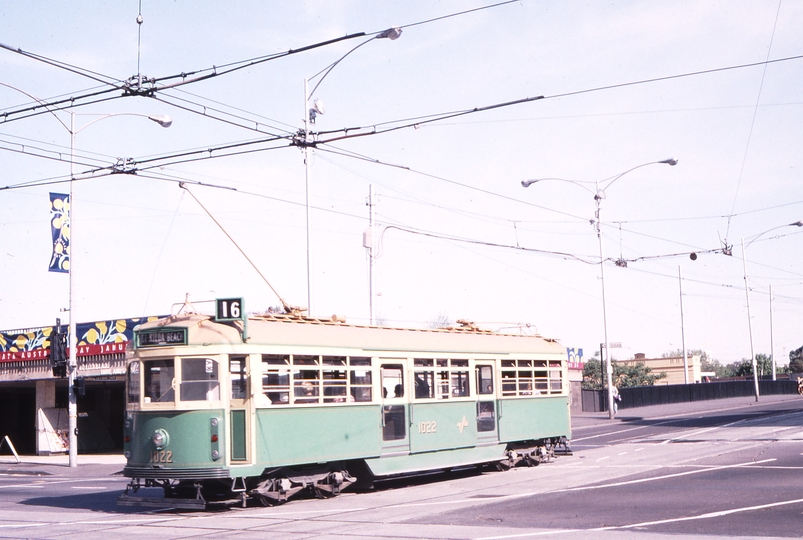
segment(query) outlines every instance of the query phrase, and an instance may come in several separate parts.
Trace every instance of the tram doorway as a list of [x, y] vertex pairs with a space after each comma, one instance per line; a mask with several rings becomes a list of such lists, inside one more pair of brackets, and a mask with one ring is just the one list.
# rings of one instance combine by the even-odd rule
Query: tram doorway
[[402, 453], [409, 453], [410, 444], [407, 402], [405, 383], [405, 367], [401, 359], [395, 360], [391, 363], [383, 361], [381, 366], [382, 418], [382, 452], [384, 456]]
[[475, 369], [475, 376], [476, 392], [478, 397], [477, 404], [477, 414], [476, 418], [477, 426], [477, 438], [478, 444], [494, 444], [499, 442], [497, 417], [498, 415], [498, 404], [495, 398], [496, 390], [494, 376], [494, 366], [492, 362], [488, 364], [477, 362]]
[[[248, 366], [249, 356], [229, 356], [229, 375], [231, 383], [230, 408], [230, 417], [229, 421], [231, 446], [230, 453], [232, 463], [242, 464], [250, 462], [251, 450], [251, 430], [250, 421], [254, 413], [251, 409], [251, 402], [248, 385]], [[260, 369], [260, 359], [256, 359], [256, 370]], [[255, 370], [253, 365], [250, 370]]]

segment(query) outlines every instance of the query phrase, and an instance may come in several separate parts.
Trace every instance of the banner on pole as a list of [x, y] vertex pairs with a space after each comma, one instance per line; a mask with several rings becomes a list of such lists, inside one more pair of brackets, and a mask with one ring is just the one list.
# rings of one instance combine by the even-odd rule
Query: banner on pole
[[70, 266], [70, 198], [68, 194], [50, 193], [51, 231], [53, 247], [52, 250], [49, 271], [56, 272], [68, 273]]

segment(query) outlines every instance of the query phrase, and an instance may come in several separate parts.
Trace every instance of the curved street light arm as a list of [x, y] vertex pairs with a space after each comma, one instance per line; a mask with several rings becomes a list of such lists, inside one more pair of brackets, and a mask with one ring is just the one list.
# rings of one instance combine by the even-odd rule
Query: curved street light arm
[[597, 195], [595, 191], [582, 184], [594, 184], [594, 182], [582, 181], [578, 181], [559, 178], [550, 177], [548, 178], [543, 178], [523, 180], [521, 181], [521, 185], [526, 188], [534, 183], [542, 181], [558, 181], [573, 184], [586, 190], [595, 195]]
[[767, 233], [781, 228], [793, 226], [798, 227], [803, 227], [803, 221], [797, 221], [792, 223], [791, 223], [774, 227], [760, 233], [751, 239], [744, 247], [748, 247], [756, 240], [760, 237]]
[[398, 39], [402, 33], [402, 29], [397, 27], [390, 28], [370, 38], [354, 47], [337, 60], [310, 78], [310, 79], [314, 79], [323, 73], [322, 77], [314, 87], [307, 97], [307, 101], [312, 97], [319, 86], [330, 72], [344, 59], [359, 48], [376, 39], [380, 39], [387, 38], [393, 40]]
[[603, 182], [610, 180], [606, 186], [602, 187], [600, 191], [604, 193], [607, 188], [611, 186], [614, 182], [623, 176], [637, 169], [654, 164], [667, 164], [673, 166], [677, 164], [678, 160], [674, 158], [669, 158], [664, 160], [645, 163], [632, 168], [616, 175], [608, 179], [603, 180]]
[[117, 116], [137, 116], [147, 118], [165, 128], [169, 128], [172, 124], [172, 118], [167, 115], [151, 115], [136, 113], [125, 112], [121, 113], [111, 113], [103, 114], [79, 128], [74, 131], [68, 128], [71, 134], [75, 135], [95, 123], [107, 118]]

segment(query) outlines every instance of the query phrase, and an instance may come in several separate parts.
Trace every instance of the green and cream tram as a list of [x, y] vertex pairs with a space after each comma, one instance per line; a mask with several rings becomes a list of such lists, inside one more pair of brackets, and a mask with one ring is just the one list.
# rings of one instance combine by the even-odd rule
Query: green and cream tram
[[144, 505], [154, 502], [136, 494], [140, 487], [161, 487], [169, 506], [200, 507], [211, 501], [254, 499], [265, 504], [283, 501], [304, 488], [322, 495], [334, 495], [354, 481], [369, 483], [377, 478], [490, 463], [506, 469], [522, 461], [535, 464], [549, 456], [553, 447], [570, 438], [570, 424], [566, 349], [556, 342], [539, 336], [507, 335], [480, 330], [468, 324], [456, 328], [431, 330], [359, 326], [290, 314], [244, 317], [234, 321], [195, 313], [182, 313], [138, 326], [127, 363], [127, 402], [124, 439], [125, 475], [132, 479], [119, 504]]

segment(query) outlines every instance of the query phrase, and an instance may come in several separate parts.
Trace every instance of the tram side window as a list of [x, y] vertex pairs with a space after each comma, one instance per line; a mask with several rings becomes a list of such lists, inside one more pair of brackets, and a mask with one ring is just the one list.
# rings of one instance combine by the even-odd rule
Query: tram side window
[[175, 401], [175, 393], [173, 389], [173, 382], [175, 377], [174, 362], [173, 358], [172, 359], [143, 361], [144, 381], [144, 403], [163, 403]]
[[315, 403], [319, 402], [320, 390], [320, 370], [294, 370], [292, 374], [294, 389], [294, 403]]
[[237, 399], [239, 400], [246, 399], [247, 395], [246, 361], [246, 356], [231, 356], [229, 359], [229, 369], [231, 384], [231, 399]]
[[458, 359], [452, 359], [450, 362], [451, 369], [450, 376], [450, 388], [452, 397], [469, 397], [469, 383], [468, 360]]
[[548, 394], [559, 394], [563, 391], [562, 370], [561, 361], [531, 360], [519, 359], [521, 360], [506, 360], [502, 362], [502, 395], [507, 396], [524, 396]]
[[137, 404], [139, 403], [140, 393], [140, 365], [138, 361], [134, 361], [128, 365], [127, 384], [127, 397], [128, 403]]
[[563, 390], [562, 381], [562, 366], [560, 361], [550, 361], [549, 364], [550, 368], [549, 371], [550, 391], [553, 393], [559, 393]]
[[549, 393], [549, 381], [548, 372], [546, 368], [547, 364], [546, 361], [534, 361], [533, 364], [535, 369], [534, 374], [536, 394], [543, 393]]
[[322, 356], [322, 362], [323, 366], [322, 375], [324, 403], [337, 403], [346, 402], [348, 394], [347, 383], [348, 380], [347, 371], [344, 367], [337, 369], [327, 369], [327, 367], [337, 366], [345, 366], [346, 362], [346, 357]]
[[180, 387], [180, 397], [181, 401], [211, 401], [220, 399], [220, 385], [218, 373], [218, 362], [210, 358], [185, 358], [181, 360], [181, 371], [182, 381]]
[[350, 395], [354, 402], [368, 402], [372, 401], [372, 373], [370, 370], [371, 362], [371, 358], [363, 357], [349, 357], [350, 375]]
[[517, 395], [517, 378], [515, 369], [516, 365], [516, 360], [502, 360], [502, 369], [501, 378], [502, 396], [513, 396]]
[[431, 371], [416, 371], [414, 376], [415, 396], [418, 399], [430, 399], [434, 397], [435, 380], [434, 378], [435, 374]]
[[492, 366], [479, 366], [476, 368], [478, 373], [477, 378], [477, 394], [482, 395], [491, 395], [494, 393], [493, 386], [493, 371]]
[[289, 356], [285, 355], [272, 355], [266, 354], [262, 356], [262, 382], [263, 392], [270, 400], [273, 405], [287, 405], [289, 401], [290, 378], [289, 361]]

